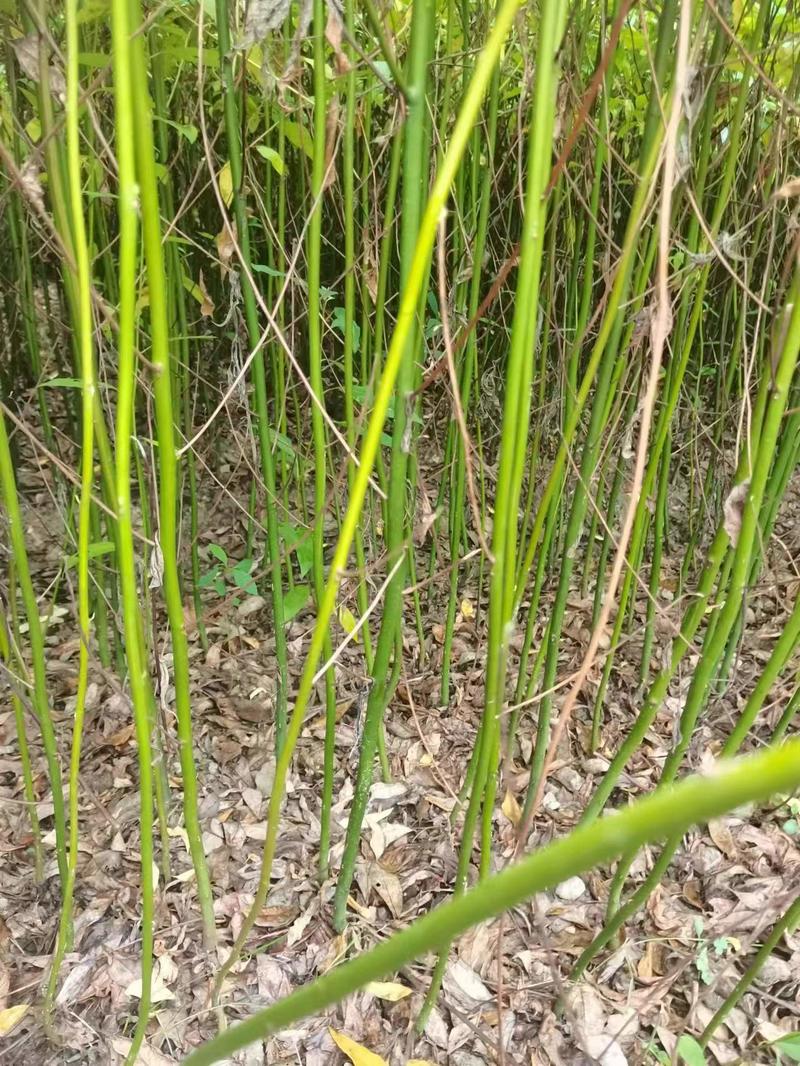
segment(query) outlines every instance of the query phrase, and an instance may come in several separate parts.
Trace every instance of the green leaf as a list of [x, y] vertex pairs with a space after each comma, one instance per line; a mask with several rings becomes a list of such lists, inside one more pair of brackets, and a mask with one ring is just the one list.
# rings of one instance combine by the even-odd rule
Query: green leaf
[[209, 544], [209, 554], [220, 561], [223, 565], [228, 566], [228, 557], [224, 549], [219, 545], [215, 543]]
[[78, 61], [81, 66], [93, 69], [104, 69], [110, 65], [112, 58], [109, 54], [94, 52], [84, 52], [78, 54]]
[[282, 176], [285, 171], [284, 161], [276, 150], [266, 145], [257, 145], [256, 150], [262, 157], [269, 162], [277, 173]]
[[305, 577], [313, 567], [313, 545], [309, 537], [300, 542], [296, 549], [296, 554], [301, 576]]
[[[345, 336], [346, 316], [346, 311], [344, 307], [338, 306], [333, 309], [332, 323], [333, 327], [344, 337]], [[360, 352], [361, 326], [354, 320], [351, 325], [352, 327], [352, 346], [354, 352]]]
[[82, 383], [81, 379], [70, 377], [55, 377], [42, 382], [42, 387], [78, 388], [82, 388]]
[[285, 273], [266, 265], [260, 264], [253, 264], [252, 270], [259, 273], [263, 273], [269, 276], [282, 279], [285, 277]]
[[230, 572], [231, 579], [236, 586], [249, 595], [256, 595], [258, 590], [255, 582], [248, 571], [236, 568]]
[[[164, 49], [164, 54], [179, 61], [187, 62], [193, 64], [197, 64], [198, 60], [198, 51], [197, 47], [184, 46], [171, 46]], [[219, 53], [218, 49], [208, 48], [204, 48], [202, 53], [203, 59], [203, 65], [206, 67], [217, 67], [219, 64]]]
[[84, 25], [100, 18], [106, 18], [109, 16], [110, 8], [109, 0], [86, 0], [77, 14], [77, 21], [79, 25]]
[[220, 571], [219, 567], [216, 566], [198, 579], [198, 588], [207, 588], [213, 586], [219, 577]]
[[794, 817], [785, 821], [782, 827], [784, 832], [790, 835], [796, 835], [798, 832], [800, 823]]
[[155, 116], [161, 121], [176, 129], [191, 145], [195, 143], [199, 134], [198, 128], [192, 124], [185, 124], [177, 122], [163, 116]]
[[276, 447], [294, 461], [296, 455], [294, 447], [290, 439], [283, 434], [270, 428], [269, 433], [271, 438]]
[[[383, 60], [376, 60], [373, 64], [375, 70], [383, 79], [391, 84], [393, 79], [391, 73], [388, 63]], [[383, 86], [378, 87], [382, 90]]]
[[710, 968], [708, 956], [708, 947], [704, 944], [698, 951], [695, 962], [696, 968], [704, 984], [709, 985], [713, 982], [713, 976]]
[[[353, 398], [357, 403], [362, 404], [372, 399], [371, 391], [368, 387], [361, 385], [353, 385]], [[391, 399], [387, 409], [386, 419], [391, 420], [394, 416], [394, 399]]]
[[304, 127], [293, 121], [284, 121], [284, 133], [289, 142], [297, 148], [301, 148], [310, 159], [313, 157], [313, 140], [308, 130]]
[[301, 575], [304, 578], [313, 566], [313, 546], [309, 537], [305, 536], [305, 530], [288, 523], [279, 523], [279, 534], [289, 551], [295, 551]]
[[297, 585], [286, 593], [284, 600], [284, 621], [289, 622], [305, 607], [308, 602], [310, 593], [310, 587], [304, 584], [302, 585]]
[[344, 605], [340, 605], [338, 609], [338, 620], [349, 636], [355, 633], [354, 639], [357, 643], [360, 639], [360, 635], [356, 631], [358, 623], [352, 612]]
[[688, 1034], [684, 1034], [680, 1038], [677, 1045], [677, 1055], [689, 1066], [705, 1066], [705, 1055], [703, 1049], [697, 1041]]
[[783, 1055], [795, 1062], [800, 1062], [800, 1032], [785, 1035], [771, 1045], [775, 1048]]
[[288, 548], [292, 548], [300, 538], [301, 534], [297, 527], [287, 522], [278, 523], [278, 531], [279, 535]]
[[[93, 559], [112, 552], [116, 549], [113, 542], [109, 541], [90, 543], [88, 550], [89, 559]], [[79, 561], [77, 553], [65, 557], [65, 565], [69, 568], [75, 567]]]

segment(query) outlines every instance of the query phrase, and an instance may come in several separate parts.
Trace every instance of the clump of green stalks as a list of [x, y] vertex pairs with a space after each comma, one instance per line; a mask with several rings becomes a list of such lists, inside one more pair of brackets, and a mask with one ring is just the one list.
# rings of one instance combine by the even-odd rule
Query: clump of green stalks
[[[238, 554], [253, 563], [241, 584], [264, 594], [274, 646], [276, 767], [254, 904], [214, 976], [214, 1000], [222, 1008], [225, 977], [244, 954], [269, 891], [286, 783], [307, 713], [321, 684], [326, 724], [319, 793], [318, 878], [334, 881], [331, 922], [344, 930], [371, 785], [394, 771], [383, 731], [403, 671], [437, 671], [445, 710], [458, 683], [456, 627], [468, 601], [486, 660], [483, 708], [453, 818], [461, 839], [453, 902], [191, 1056], [207, 1064], [435, 948], [440, 952], [418, 1023], [421, 1030], [436, 999], [450, 944], [459, 932], [565, 876], [617, 859], [605, 924], [571, 971], [576, 981], [662, 880], [690, 822], [798, 785], [792, 732], [800, 687], [771, 727], [763, 715], [773, 684], [796, 666], [800, 612], [796, 605], [723, 748], [726, 757], [767, 739], [770, 751], [705, 783], [680, 783], [698, 727], [734, 671], [747, 631], [747, 597], [762, 572], [800, 447], [800, 271], [796, 231], [798, 118], [794, 15], [775, 2], [741, 6], [735, 23], [721, 7], [666, 0], [655, 12], [631, 5], [414, 0], [385, 7], [369, 2], [149, 7], [133, 0], [52, 9], [38, 0], [0, 13], [5, 42], [0, 66], [0, 240], [9, 253], [0, 264], [0, 491], [9, 544], [0, 617], [0, 659], [12, 696], [36, 877], [58, 874], [62, 901], [44, 999], [50, 1031], [63, 958], [70, 948], [79, 859], [82, 733], [90, 678], [113, 675], [129, 696], [139, 758], [142, 993], [128, 1061], [135, 1062], [150, 1016], [156, 860], [169, 872], [170, 823], [180, 816], [188, 838], [203, 945], [216, 946], [214, 902], [198, 810], [204, 781], [192, 714], [188, 610], [206, 647], [205, 613], [215, 605], [202, 528], [203, 508], [224, 489], [248, 519]], [[573, 834], [544, 852], [530, 843], [556, 745], [577, 718], [591, 750], [610, 759]], [[655, 795], [616, 819], [601, 819], [627, 765], [636, 756], [692, 652], [692, 677]], [[331, 862], [343, 633], [365, 676], [355, 788], [338, 869]], [[63, 519], [64, 565], [48, 605], [25, 536], [30, 459], [45, 468]], [[78, 654], [76, 702], [69, 728], [55, 727], [42, 618], [73, 587]], [[498, 784], [527, 749], [533, 753], [521, 811], [518, 865], [491, 879]], [[42, 757], [54, 807], [55, 867], [50, 871], [37, 817], [34, 763]], [[636, 662], [636, 711], [606, 728], [621, 656]], [[589, 647], [575, 678], [565, 675], [576, 598], [588, 604]], [[646, 879], [626, 896], [627, 873], [642, 843], [667, 840]], [[286, 631], [300, 611], [314, 621], [301, 666], [290, 661]], [[707, 1042], [767, 957], [764, 948], [699, 1039]], [[228, 489], [216, 472], [231, 434], [242, 461]], [[157, 713], [167, 647], [174, 718]], [[796, 902], [775, 920], [770, 946], [796, 921]], [[169, 780], [179, 778], [180, 815], [170, 802]]]

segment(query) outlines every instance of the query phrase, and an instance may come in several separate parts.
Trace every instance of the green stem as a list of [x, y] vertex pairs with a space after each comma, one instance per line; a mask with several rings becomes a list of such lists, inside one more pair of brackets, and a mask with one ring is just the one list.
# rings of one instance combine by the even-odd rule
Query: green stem
[[[394, 418], [385, 538], [388, 567], [402, 558], [386, 588], [383, 614], [374, 657], [372, 679], [364, 720], [353, 801], [348, 822], [343, 857], [334, 899], [334, 927], [340, 931], [346, 923], [347, 900], [354, 873], [362, 826], [373, 778], [374, 761], [384, 716], [391, 695], [390, 664], [393, 654], [398, 675], [402, 660], [396, 654], [403, 644], [397, 640], [403, 621], [403, 590], [408, 569], [405, 544], [409, 444], [406, 439], [409, 399], [414, 385], [414, 357], [419, 333], [416, 328], [409, 333], [397, 373], [394, 397]], [[405, 128], [401, 229], [401, 292], [407, 288], [418, 232], [424, 187], [427, 110], [426, 88], [428, 59], [433, 38], [433, 0], [415, 0], [413, 8], [408, 73], [409, 111]]]
[[67, 148], [67, 171], [76, 271], [76, 301], [79, 318], [77, 339], [82, 390], [81, 413], [81, 474], [78, 531], [78, 599], [79, 659], [69, 778], [69, 840], [67, 867], [56, 945], [45, 996], [45, 1014], [50, 1015], [53, 1008], [60, 968], [71, 939], [72, 906], [78, 859], [78, 798], [80, 761], [88, 682], [90, 625], [90, 582], [89, 551], [91, 535], [94, 439], [93, 415], [96, 387], [94, 370], [93, 323], [91, 296], [91, 268], [83, 206], [80, 147], [78, 0], [67, 0], [65, 11], [67, 46], [66, 128]]
[[[211, 949], [216, 941], [213, 895], [203, 845], [198, 809], [198, 791], [192, 728], [188, 648], [179, 573], [177, 544], [178, 468], [174, 434], [173, 379], [170, 345], [167, 295], [160, 217], [160, 208], [149, 94], [136, 91], [133, 95], [134, 129], [138, 181], [140, 190], [142, 231], [148, 286], [151, 342], [150, 359], [152, 365], [158, 447], [159, 541], [163, 566], [164, 594], [171, 636], [176, 715], [182, 782], [184, 823], [196, 879], [206, 947]], [[131, 74], [135, 85], [144, 85], [148, 79], [144, 37], [138, 34], [131, 44]], [[138, 27], [142, 22], [141, 0], [130, 0], [131, 24]]]
[[136, 1062], [150, 1014], [154, 939], [153, 767], [150, 711], [153, 701], [142, 634], [133, 534], [130, 482], [131, 438], [135, 431], [137, 260], [137, 238], [139, 199], [135, 161], [135, 134], [131, 52], [132, 30], [128, 0], [112, 0], [112, 41], [118, 177], [119, 256], [118, 369], [115, 438], [115, 469], [117, 548], [128, 672], [132, 698], [139, 767], [141, 885], [142, 908], [141, 927], [141, 991], [137, 1020], [126, 1062], [127, 1066]]

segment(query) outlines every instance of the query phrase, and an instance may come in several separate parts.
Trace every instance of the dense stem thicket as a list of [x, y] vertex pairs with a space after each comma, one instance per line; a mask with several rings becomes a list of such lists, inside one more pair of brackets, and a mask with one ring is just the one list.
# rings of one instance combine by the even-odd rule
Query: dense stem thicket
[[[324, 916], [341, 933], [361, 906], [359, 872], [374, 862], [365, 828], [376, 781], [404, 773], [391, 728], [406, 717], [427, 744], [417, 711], [457, 720], [470, 748], [447, 788], [458, 799], [450, 817], [459, 839], [452, 903], [190, 1058], [199, 1066], [326, 1005], [435, 946], [440, 952], [417, 1024], [421, 1033], [436, 1002], [455, 934], [591, 863], [619, 860], [594, 937], [570, 971], [576, 981], [665, 876], [690, 822], [798, 785], [795, 731], [800, 595], [750, 682], [736, 668], [752, 632], [748, 598], [773, 563], [775, 532], [800, 456], [800, 200], [798, 13], [780, 0], [725, 7], [667, 0], [661, 4], [435, 0], [140, 5], [35, 2], [0, 11], [0, 204], [0, 476], [4, 549], [0, 555], [0, 668], [10, 696], [31, 847], [25, 858], [38, 877], [58, 873], [60, 901], [45, 1009], [50, 1024], [86, 866], [80, 847], [87, 716], [96, 689], [123, 695], [137, 748], [139, 894], [142, 985], [128, 1059], [133, 1062], [150, 1025], [155, 916], [165, 907], [174, 847], [185, 838], [191, 869], [178, 879], [207, 949], [215, 946], [222, 884], [207, 857], [205, 832], [220, 809], [214, 744], [196, 710], [207, 671], [248, 686], [220, 658], [256, 646], [261, 674], [245, 695], [268, 708], [258, 761], [269, 779], [261, 864], [244, 866], [248, 907], [207, 972], [222, 1021], [229, 973], [252, 951], [274, 876], [286, 796], [300, 773]], [[585, 780], [575, 834], [541, 852], [539, 810], [556, 750]], [[648, 799], [611, 823], [602, 819], [669, 700], [681, 705]], [[714, 705], [729, 693], [739, 709], [714, 735], [712, 749], [726, 756], [769, 742], [769, 753], [708, 783], [673, 784], [698, 765]], [[56, 715], [47, 625], [56, 609], [70, 619], [75, 640], [75, 703]], [[59, 534], [56, 580], [38, 556], [31, 529], [42, 506]], [[765, 946], [698, 1037], [705, 1045], [750, 985], [768, 950]], [[497, 835], [500, 802], [526, 864], [489, 878], [508, 842]], [[627, 892], [628, 873], [643, 841], [667, 839], [644, 879]], [[50, 864], [35, 804], [52, 801], [55, 862]], [[789, 897], [766, 943], [772, 947], [797, 916]], [[482, 714], [461, 698], [479, 662]], [[586, 764], [593, 754], [606, 762], [597, 781]], [[793, 675], [793, 696], [769, 696]], [[61, 763], [70, 760], [65, 811]]]

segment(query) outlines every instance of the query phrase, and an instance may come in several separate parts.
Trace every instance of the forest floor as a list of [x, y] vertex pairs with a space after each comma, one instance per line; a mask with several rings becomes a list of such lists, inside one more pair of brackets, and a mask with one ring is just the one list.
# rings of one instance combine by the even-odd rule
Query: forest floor
[[[602, 924], [612, 870], [602, 867], [506, 915], [499, 959], [498, 921], [480, 926], [455, 944], [439, 1003], [422, 1038], [412, 1028], [430, 973], [431, 957], [398, 973], [389, 985], [356, 994], [341, 1008], [307, 1020], [235, 1059], [246, 1064], [291, 1062], [314, 1066], [343, 1061], [329, 1026], [396, 1065], [418, 1058], [445, 1066], [475, 1066], [496, 1062], [501, 1039], [507, 1064], [655, 1063], [654, 1050], [671, 1053], [681, 1032], [698, 1033], [740, 975], [753, 948], [799, 890], [800, 862], [797, 811], [786, 807], [737, 814], [689, 834], [648, 906], [628, 924], [622, 944], [601, 954], [561, 1015], [554, 1007], [571, 965]], [[368, 948], [449, 896], [459, 841], [449, 819], [477, 731], [483, 697], [483, 611], [477, 602], [477, 572], [463, 590], [453, 657], [453, 696], [447, 708], [439, 705], [441, 625], [447, 574], [425, 603], [423, 654], [412, 636], [385, 729], [393, 783], [374, 785], [345, 935], [335, 935], [330, 920], [334, 880], [316, 880], [324, 720], [320, 691], [303, 732], [290, 777], [272, 889], [253, 936], [253, 952], [227, 981], [225, 999], [229, 1021], [242, 1018], [325, 971], [347, 954]], [[56, 930], [59, 893], [45, 765], [34, 727], [28, 723], [47, 850], [46, 879], [36, 884], [12, 712], [4, 698], [0, 716], [0, 1007], [30, 1003], [28, 1013], [0, 1043], [2, 1064], [122, 1063], [137, 1005], [139, 962], [139, 884], [137, 759], [130, 706], [110, 677], [93, 668], [82, 760], [79, 859], [73, 948], [63, 966], [57, 1029], [63, 1048], [47, 1043], [38, 1011]], [[216, 899], [221, 959], [225, 957], [254, 895], [273, 773], [273, 646], [265, 603], [256, 597], [208, 597], [208, 646], [205, 652], [190, 618], [192, 701], [205, 842]], [[156, 916], [155, 1008], [141, 1062], [153, 1066], [175, 1063], [217, 1029], [208, 1001], [211, 976], [219, 962], [203, 950], [190, 860], [180, 822], [176, 751], [173, 741], [166, 757], [173, 786], [170, 880], [160, 879]], [[687, 760], [695, 769], [719, 749], [771, 649], [800, 585], [800, 496], [795, 486], [783, 505], [770, 558], [746, 604], [748, 624], [730, 684], [710, 703]], [[572, 828], [636, 713], [640, 636], [635, 627], [617, 653], [600, 751], [587, 751], [593, 678], [567, 734], [531, 838], [532, 847]], [[709, 1062], [776, 1062], [766, 1043], [800, 1027], [800, 933], [787, 936], [710, 1047]], [[357, 716], [368, 691], [361, 650], [351, 645], [336, 665], [339, 723], [331, 869], [337, 871], [353, 789]], [[694, 659], [690, 653], [642, 749], [628, 767], [612, 799], [614, 806], [653, 787], [669, 749]], [[48, 673], [62, 753], [68, 750], [79, 650], [72, 612], [65, 606], [52, 616], [47, 634]], [[36, 590], [45, 591], [61, 566], [62, 524], [33, 470], [26, 503], [30, 550]], [[201, 516], [202, 541], [242, 555], [246, 518], [224, 495]], [[563, 676], [574, 670], [590, 637], [591, 599], [575, 589], [565, 634]], [[505, 778], [512, 795], [522, 803], [535, 720], [522, 719], [519, 752]], [[515, 804], [497, 805], [494, 864], [509, 862], [515, 839]], [[314, 616], [307, 610], [289, 625], [290, 662], [296, 683]], [[791, 676], [774, 689], [758, 735], [766, 739], [793, 689]], [[654, 659], [659, 659], [679, 610], [666, 592]], [[647, 849], [632, 867], [632, 884], [640, 881], [654, 854]], [[678, 559], [666, 557], [662, 585], [675, 588]], [[158, 619], [161, 651], [167, 627]], [[170, 718], [170, 690], [161, 702]]]

